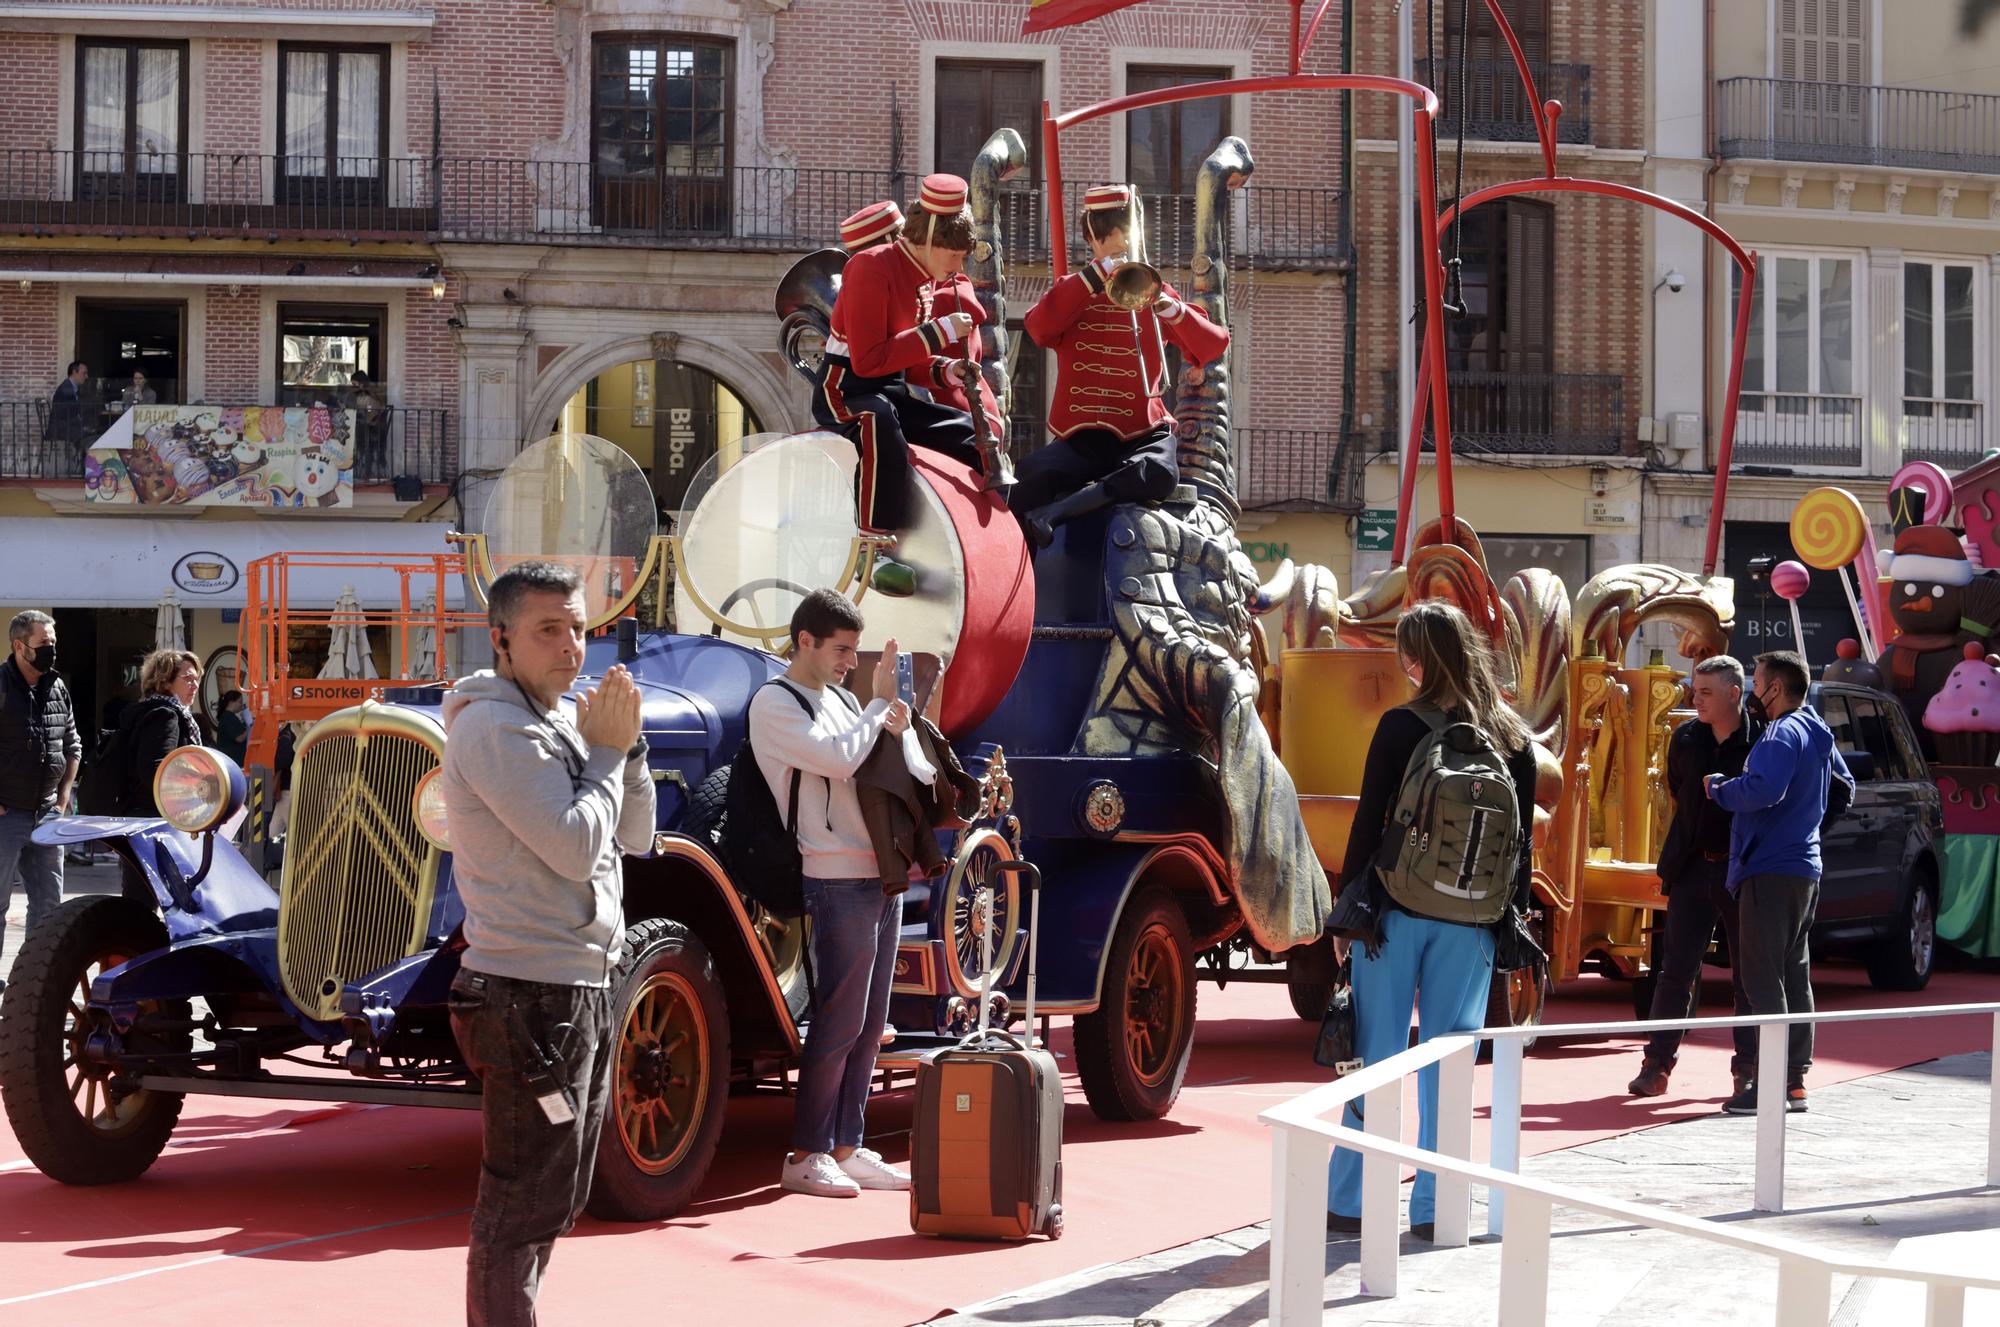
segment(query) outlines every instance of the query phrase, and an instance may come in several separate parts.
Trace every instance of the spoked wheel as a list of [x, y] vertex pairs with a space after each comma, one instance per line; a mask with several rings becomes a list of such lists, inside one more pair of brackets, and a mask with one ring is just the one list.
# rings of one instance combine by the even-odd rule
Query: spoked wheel
[[796, 1022], [803, 1020], [810, 1002], [810, 990], [806, 962], [810, 922], [804, 917], [789, 919], [780, 918], [746, 896], [743, 900], [750, 917], [751, 926], [764, 950], [792, 1018]]
[[1013, 849], [1005, 837], [988, 829], [969, 835], [952, 864], [944, 892], [950, 909], [950, 937], [953, 958], [962, 984], [967, 989], [978, 989], [982, 976], [982, 932], [975, 905], [981, 887], [993, 890], [993, 945], [992, 960], [997, 975], [1004, 976], [1012, 960], [1018, 936], [1020, 890], [1018, 874], [998, 871], [1000, 864], [1014, 859]]
[[614, 988], [614, 1059], [610, 1096], [587, 1210], [604, 1220], [651, 1221], [671, 1216], [691, 1200], [712, 1161], [721, 1131], [729, 1061], [729, 1030], [723, 991], [705, 948], [678, 923], [652, 918], [627, 929], [627, 955]]
[[1106, 1120], [1159, 1119], [1170, 1109], [1183, 1083], [1192, 1047], [1196, 1000], [1192, 946], [1185, 918], [1172, 895], [1153, 890], [1128, 902], [1109, 947], [1099, 1009], [1078, 1017], [1074, 1028], [1079, 1074], [1092, 1110]]
[[[0, 1007], [0, 1092], [11, 1125], [29, 1159], [47, 1176], [67, 1184], [90, 1185], [129, 1181], [145, 1172], [164, 1148], [182, 1110], [183, 1094], [140, 1089], [114, 1082], [111, 1068], [89, 1062], [83, 1053], [91, 1025], [86, 1015], [90, 986], [101, 972], [166, 945], [169, 937], [158, 915], [118, 896], [69, 899], [25, 938]], [[183, 1053], [190, 1044], [187, 1001], [143, 1002], [125, 1047], [133, 1052]]]

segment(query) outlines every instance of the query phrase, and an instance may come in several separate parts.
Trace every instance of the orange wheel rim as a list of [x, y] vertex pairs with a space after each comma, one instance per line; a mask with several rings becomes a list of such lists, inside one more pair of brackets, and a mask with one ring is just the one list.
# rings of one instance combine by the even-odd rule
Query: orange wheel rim
[[[127, 962], [132, 955], [114, 952], [101, 955], [85, 966], [66, 1008], [61, 1069], [70, 1101], [88, 1127], [103, 1138], [114, 1138], [126, 1134], [142, 1120], [151, 1096], [144, 1088], [114, 1099], [109, 1088], [110, 1068], [100, 1068], [95, 1072], [86, 1067], [85, 1050], [90, 1024], [86, 1012], [91, 984], [103, 971]], [[151, 1001], [140, 1005], [141, 1013], [152, 1012], [158, 1007]]]
[[621, 1023], [614, 1086], [616, 1128], [629, 1160], [644, 1173], [656, 1175], [669, 1171], [686, 1157], [699, 1131], [707, 1097], [708, 1039], [699, 999], [683, 976], [669, 972], [650, 976], [633, 995]]
[[1142, 931], [1132, 950], [1127, 971], [1124, 1035], [1127, 1063], [1140, 1084], [1150, 1088], [1162, 1084], [1173, 1071], [1182, 1030], [1179, 1026], [1186, 978], [1178, 946], [1164, 924], [1155, 922]]

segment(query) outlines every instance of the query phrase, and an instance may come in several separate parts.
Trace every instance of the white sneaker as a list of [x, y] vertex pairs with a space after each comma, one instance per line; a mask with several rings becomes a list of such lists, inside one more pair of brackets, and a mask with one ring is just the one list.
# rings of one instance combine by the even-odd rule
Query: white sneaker
[[782, 1168], [781, 1185], [784, 1190], [817, 1196], [847, 1198], [858, 1196], [862, 1186], [844, 1172], [828, 1153], [812, 1153], [796, 1160], [787, 1159]]
[[837, 1163], [838, 1169], [861, 1189], [900, 1191], [907, 1191], [913, 1187], [910, 1174], [889, 1164], [874, 1150], [858, 1147], [847, 1159]]

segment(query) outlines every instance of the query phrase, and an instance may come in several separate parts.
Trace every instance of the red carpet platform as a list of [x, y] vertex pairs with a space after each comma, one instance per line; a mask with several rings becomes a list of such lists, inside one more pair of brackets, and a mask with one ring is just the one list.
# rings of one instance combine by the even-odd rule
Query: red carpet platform
[[[700, 1202], [676, 1220], [648, 1228], [584, 1223], [558, 1246], [541, 1304], [548, 1325], [663, 1319], [694, 1324], [779, 1321], [796, 1314], [824, 1327], [905, 1325], [1014, 1289], [1265, 1219], [1269, 1215], [1268, 1142], [1255, 1114], [1317, 1081], [1309, 1056], [1312, 1027], [1293, 1017], [1279, 987], [1202, 988], [1202, 1024], [1187, 1089], [1169, 1121], [1111, 1127], [1094, 1119], [1072, 1079], [1065, 1160], [1068, 1232], [1062, 1242], [983, 1247], [911, 1236], [902, 1195], [870, 1194], [840, 1202], [783, 1194], [774, 1185], [791, 1107], [776, 1095], [734, 1098], [724, 1147]], [[0, 1323], [22, 1327], [135, 1318], [155, 1327], [240, 1322], [294, 1327], [456, 1321], [462, 1306], [463, 1244], [477, 1166], [478, 1120], [466, 1112], [356, 1107], [311, 1109], [192, 1098], [169, 1152], [141, 1182], [102, 1189], [63, 1188], [39, 1176], [0, 1127]], [[1712, 1110], [1727, 1088], [1727, 1041], [1712, 1035], [1689, 1044], [1669, 1096], [1641, 1103], [1623, 1096], [1638, 1059], [1632, 1045], [1544, 1045], [1528, 1062], [1526, 1151], [1544, 1152]], [[1822, 1085], [1988, 1045], [1989, 1021], [1972, 1018], [1837, 1027], [1822, 1034], [1813, 1083]], [[1629, 1008], [1629, 987], [1591, 978], [1559, 993], [1554, 1020], [1612, 1020]], [[1823, 1007], [1849, 1008], [1919, 1002], [1872, 992], [1858, 966], [1829, 963], [1817, 978]], [[894, 1094], [870, 1105], [873, 1140], [894, 1160], [906, 1156], [907, 1094]], [[2000, 976], [1943, 973], [1920, 998], [1926, 1004], [2000, 999]], [[1728, 996], [1722, 974], [1711, 971], [1705, 1008], [1720, 1013]]]

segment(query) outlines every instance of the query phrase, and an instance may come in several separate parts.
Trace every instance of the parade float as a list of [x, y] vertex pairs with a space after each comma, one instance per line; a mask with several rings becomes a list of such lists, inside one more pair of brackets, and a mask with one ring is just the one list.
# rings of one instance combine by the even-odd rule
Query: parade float
[[[1070, 522], [1032, 559], [1018, 521], [968, 465], [917, 451], [913, 522], [895, 548], [921, 570], [907, 598], [867, 593], [880, 545], [856, 525], [851, 442], [819, 432], [729, 449], [695, 479], [676, 534], [658, 535], [643, 475], [611, 443], [565, 434], [524, 449], [450, 566], [477, 594], [513, 560], [556, 557], [585, 571], [596, 629], [585, 676], [622, 661], [641, 682], [660, 830], [651, 856], [626, 859], [627, 957], [615, 979], [620, 1051], [591, 1210], [612, 1218], [660, 1218], [689, 1202], [717, 1148], [731, 1084], [782, 1086], [801, 1046], [803, 926], [766, 915], [727, 875], [708, 836], [720, 771], [742, 742], [750, 693], [779, 671], [789, 609], [808, 588], [832, 584], [861, 603], [871, 646], [891, 636], [923, 662], [919, 696], [981, 786], [964, 824], [942, 834], [949, 870], [910, 887], [883, 1067], [894, 1074], [974, 1020], [982, 940], [992, 936], [1001, 1022], [1022, 992], [1022, 907], [1005, 860], [1027, 855], [1045, 874], [1041, 1006], [1074, 1016], [1076, 1068], [1091, 1106], [1108, 1119], [1153, 1119], [1171, 1110], [1189, 1063], [1199, 979], [1287, 981], [1300, 1012], [1314, 1015], [1332, 970], [1320, 934], [1375, 720], [1406, 693], [1388, 641], [1403, 605], [1432, 597], [1457, 602], [1501, 649], [1510, 692], [1540, 742], [1534, 919], [1550, 959], [1497, 985], [1496, 1017], [1535, 1021], [1548, 986], [1597, 959], [1624, 976], [1643, 972], [1649, 919], [1664, 905], [1651, 866], [1670, 811], [1658, 775], [1685, 681], [1663, 657], [1628, 663], [1642, 626], [1670, 625], [1688, 661], [1723, 650], [1734, 618], [1732, 582], [1713, 573], [1756, 260], [1706, 217], [1629, 186], [1556, 174], [1556, 102], [1541, 102], [1521, 49], [1490, 0], [1531, 95], [1546, 175], [1479, 190], [1440, 212], [1433, 185], [1436, 96], [1421, 84], [1372, 75], [1300, 73], [1317, 21], [1295, 40], [1290, 74], [1168, 87], [1058, 114], [1041, 125], [1054, 276], [1070, 261], [1060, 156], [1064, 129], [1168, 102], [1238, 94], [1362, 92], [1408, 101], [1416, 121], [1419, 265], [1426, 309], [1443, 307], [1439, 233], [1456, 211], [1520, 193], [1598, 194], [1658, 209], [1702, 229], [1743, 274], [1707, 556], [1700, 575], [1656, 565], [1613, 568], [1572, 592], [1546, 570], [1493, 583], [1477, 535], [1452, 511], [1450, 422], [1441, 320], [1425, 319], [1419, 400], [1404, 457], [1396, 565], [1343, 597], [1324, 568], [1289, 566], [1261, 585], [1237, 537], [1227, 359], [1183, 369], [1173, 423], [1182, 482], [1161, 503], [1112, 505]], [[145, 896], [71, 900], [26, 941], [0, 1022], [0, 1088], [28, 1158], [70, 1184], [132, 1179], [160, 1155], [188, 1093], [473, 1107], [479, 1101], [443, 1011], [460, 915], [434, 780], [443, 745], [438, 677], [409, 676], [370, 699], [290, 694], [277, 639], [290, 616], [278, 564], [257, 579], [246, 621], [246, 688], [260, 717], [317, 720], [297, 745], [282, 875], [274, 887], [219, 830], [254, 793], [253, 828], [266, 823], [276, 781], [259, 746], [248, 778], [212, 751], [178, 751], [156, 781], [161, 820], [66, 819], [37, 832], [45, 841], [109, 840], [146, 882]], [[1229, 194], [1255, 171], [1248, 143], [1227, 137], [1201, 166], [1187, 300], [1225, 327]], [[1004, 404], [998, 179], [1026, 159], [1018, 132], [1002, 130], [970, 170], [977, 247], [970, 272], [991, 328], [980, 367]], [[840, 253], [807, 257], [778, 291], [780, 347], [803, 373], [824, 353]], [[1413, 528], [1417, 455], [1435, 450], [1442, 519]], [[407, 608], [399, 625], [450, 631], [472, 623]], [[1273, 615], [1284, 648], [1271, 660], [1258, 615]]]

